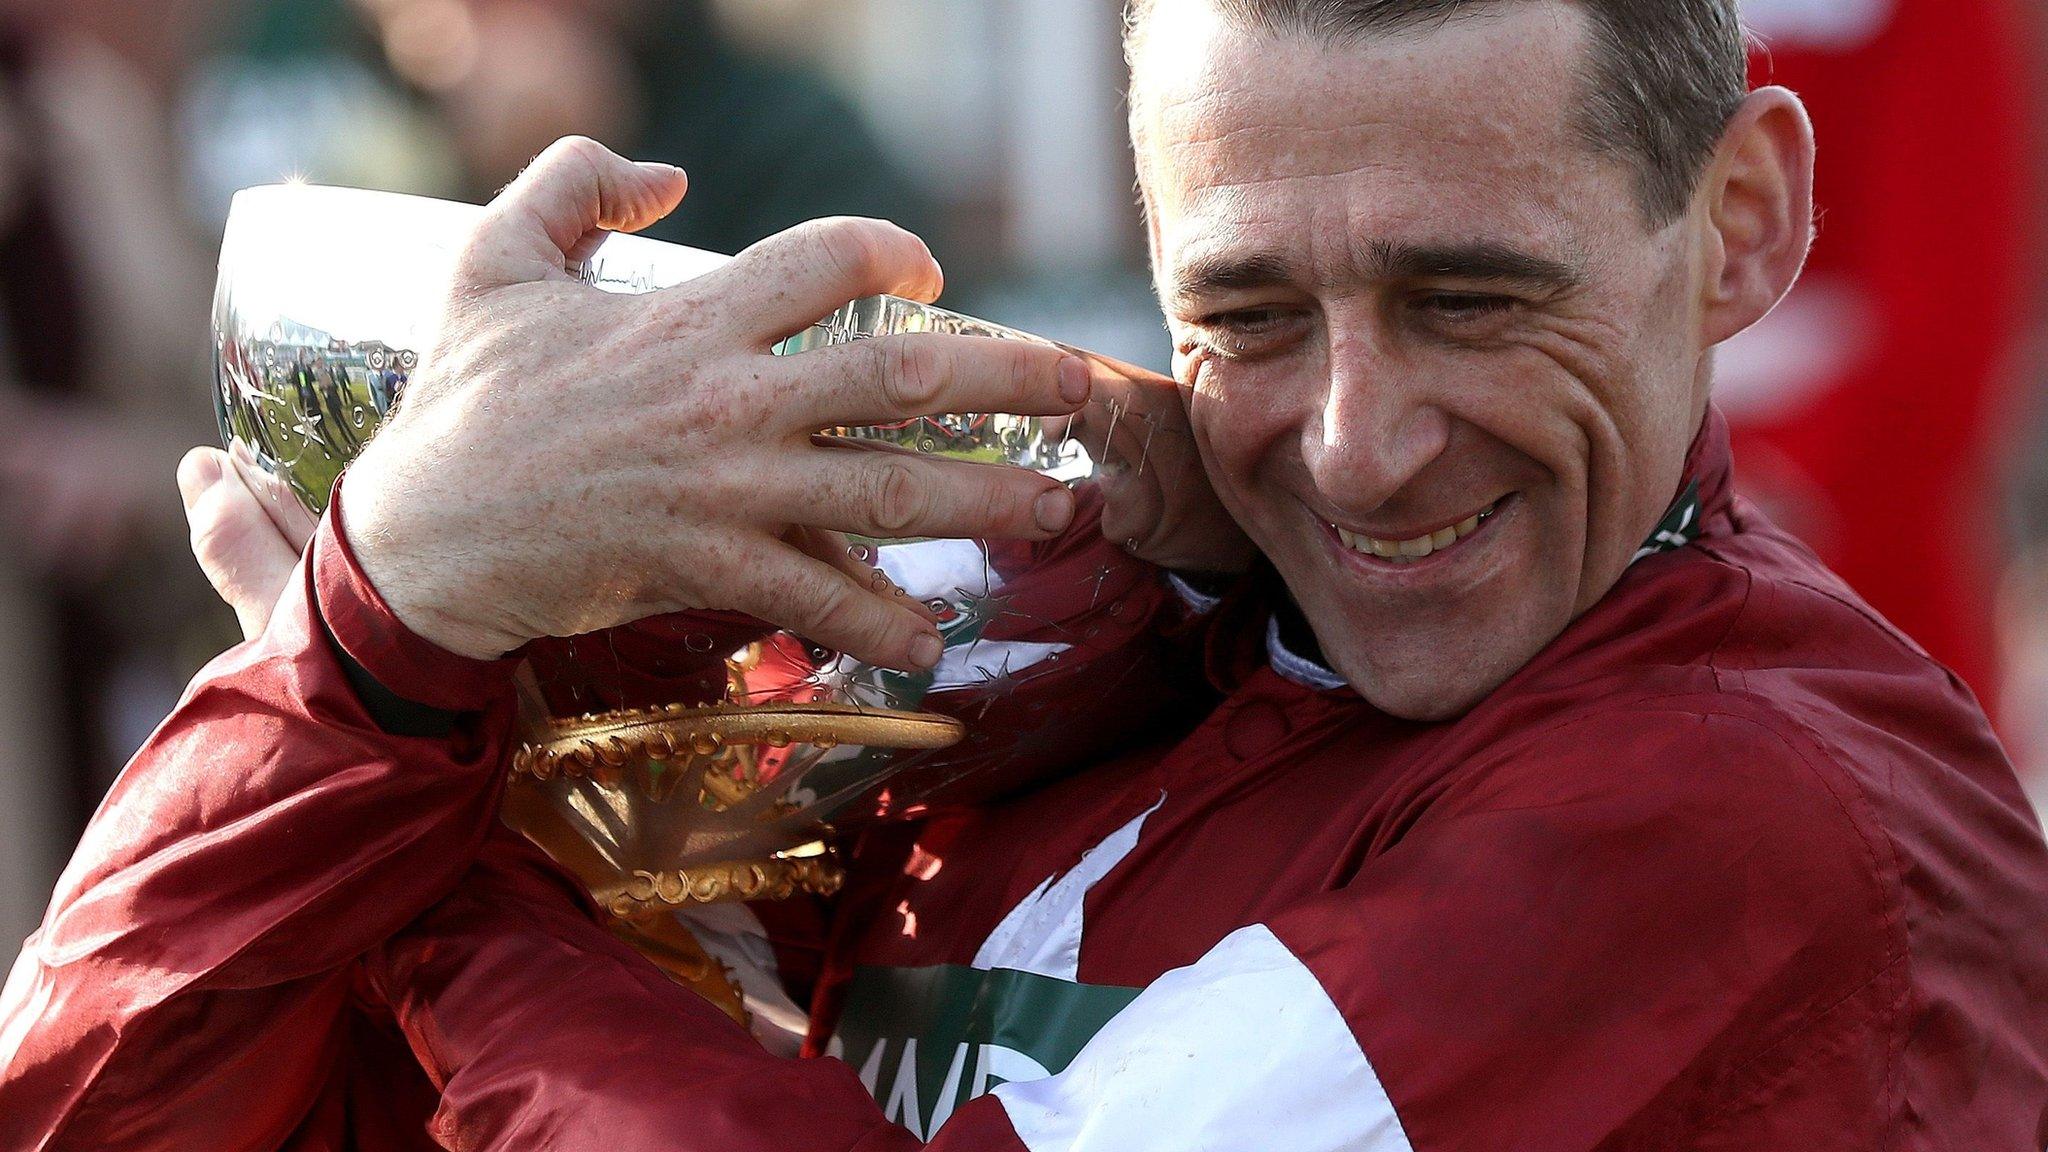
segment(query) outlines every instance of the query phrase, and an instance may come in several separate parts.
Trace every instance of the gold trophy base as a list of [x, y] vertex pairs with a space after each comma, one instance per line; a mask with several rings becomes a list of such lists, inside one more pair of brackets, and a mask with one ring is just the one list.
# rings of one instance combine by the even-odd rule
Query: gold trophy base
[[516, 753], [503, 811], [506, 820], [583, 880], [598, 903], [620, 919], [632, 920], [690, 905], [833, 894], [844, 874], [822, 841], [833, 831], [821, 818], [809, 821], [791, 793], [798, 781], [781, 777], [788, 764], [764, 765], [763, 754], [806, 744], [824, 750], [845, 747], [916, 750], [948, 747], [965, 734], [958, 720], [932, 714], [870, 710], [835, 704], [786, 704], [761, 706], [665, 707], [545, 721]]
[[948, 747], [965, 734], [958, 721], [932, 714], [868, 710], [833, 704], [723, 705], [701, 708], [676, 706], [540, 721], [515, 755], [502, 817], [580, 879], [598, 905], [613, 918], [613, 931], [674, 978], [745, 1024], [744, 1004], [730, 973], [703, 948], [674, 913], [699, 905], [836, 893], [845, 872], [824, 840], [833, 832], [822, 818], [806, 818], [805, 803], [818, 803], [811, 793], [795, 794], [805, 769], [820, 757], [792, 757], [792, 750], [816, 753], [841, 748], [920, 750]]
[[637, 871], [621, 882], [594, 887], [592, 896], [608, 913], [621, 920], [634, 921], [695, 904], [787, 899], [800, 893], [822, 896], [835, 895], [844, 881], [844, 871], [823, 843], [807, 846], [814, 854], [783, 854], [763, 860], [722, 863], [662, 872]]

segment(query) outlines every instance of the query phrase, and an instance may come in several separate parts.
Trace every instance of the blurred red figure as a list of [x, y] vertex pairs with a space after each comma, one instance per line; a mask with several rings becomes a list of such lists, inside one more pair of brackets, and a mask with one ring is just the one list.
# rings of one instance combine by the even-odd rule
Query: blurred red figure
[[1744, 15], [1764, 42], [1753, 70], [1802, 93], [1824, 142], [1817, 174], [1818, 240], [1805, 281], [1767, 322], [1724, 351], [1716, 396], [1730, 416], [1746, 488], [1876, 607], [1990, 701], [1999, 689], [1992, 600], [2005, 545], [1995, 516], [2025, 321], [2034, 259], [2032, 150], [2037, 135], [2026, 75], [2032, 41], [2021, 0], [1748, 0]]

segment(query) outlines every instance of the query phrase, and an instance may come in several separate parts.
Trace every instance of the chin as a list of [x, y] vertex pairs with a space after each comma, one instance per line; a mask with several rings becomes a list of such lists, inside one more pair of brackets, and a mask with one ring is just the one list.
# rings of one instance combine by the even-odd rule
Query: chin
[[1393, 680], [1351, 679], [1354, 689], [1377, 709], [1398, 719], [1426, 723], [1446, 721], [1461, 717], [1475, 707], [1507, 678], [1503, 676], [1483, 683], [1444, 683], [1422, 678], [1401, 677]]
[[1476, 707], [1518, 671], [1535, 653], [1494, 646], [1488, 651], [1447, 659], [1444, 653], [1460, 647], [1454, 644], [1415, 644], [1411, 652], [1398, 652], [1392, 660], [1384, 647], [1367, 659], [1362, 653], [1330, 653], [1336, 670], [1374, 707], [1398, 719], [1420, 722], [1440, 722], [1459, 718]]
[[1373, 706], [1394, 717], [1421, 723], [1456, 719], [1476, 707], [1560, 635], [1574, 617], [1575, 566], [1571, 554], [1543, 547], [1531, 516], [1520, 505], [1490, 534], [1477, 535], [1449, 554], [1454, 563], [1400, 568], [1357, 563], [1324, 540], [1323, 556], [1279, 567], [1330, 664]]

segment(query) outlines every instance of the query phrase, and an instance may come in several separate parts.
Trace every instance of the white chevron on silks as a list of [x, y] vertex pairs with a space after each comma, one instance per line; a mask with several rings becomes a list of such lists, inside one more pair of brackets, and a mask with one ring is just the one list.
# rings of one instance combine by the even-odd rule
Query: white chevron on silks
[[691, 932], [705, 952], [725, 966], [741, 994], [749, 1019], [750, 1030], [769, 1052], [791, 1059], [799, 1055], [808, 1027], [808, 1012], [793, 1001], [782, 981], [777, 959], [765, 927], [746, 904], [695, 905], [674, 915]]
[[[1125, 860], [1137, 844], [1147, 818], [1166, 801], [1164, 792], [1155, 804], [1086, 851], [1072, 869], [1043, 881], [1008, 913], [978, 950], [971, 966], [978, 970], [1010, 969], [1077, 984], [1078, 957], [1084, 929], [1083, 899], [1099, 880]], [[984, 1094], [990, 1081], [1040, 1081], [1053, 1073], [1030, 1054], [1000, 1044], [961, 1044], [955, 1049], [928, 1126], [923, 1124], [916, 1104], [918, 1040], [913, 1037], [904, 1044], [888, 1098], [878, 1098], [886, 1116], [926, 1139], [951, 1116], [964, 1077], [971, 1077], [970, 1098]], [[872, 1094], [881, 1076], [887, 1045], [877, 1043], [858, 1073]], [[828, 1054], [843, 1055], [829, 1047]]]
[[1007, 914], [977, 952], [971, 966], [984, 971], [1000, 967], [1077, 983], [1078, 960], [1084, 931], [1083, 902], [1089, 891], [1134, 850], [1147, 819], [1166, 801], [1163, 792], [1155, 804], [1082, 855], [1077, 865], [1062, 876], [1049, 877]]
[[[1004, 585], [1000, 574], [994, 571], [980, 545], [970, 540], [940, 539], [883, 546], [878, 551], [876, 563], [893, 582], [911, 596], [924, 602], [936, 598], [957, 604], [962, 594], [977, 598], [992, 595]], [[1070, 645], [1013, 641], [978, 640], [946, 648], [933, 672], [932, 692], [970, 688], [1015, 675], [1069, 649]]]
[[1064, 1071], [1047, 1079], [1003, 1084], [993, 1089], [1021, 1142], [1032, 1152], [1243, 1152], [1276, 1148], [1294, 1152], [1414, 1152], [1388, 1094], [1348, 1024], [1313, 973], [1263, 925], [1252, 925], [1229, 936], [1195, 964], [1163, 975], [1103, 1028]]
[[[1164, 974], [1107, 1024], [1060, 1074], [1007, 1047], [983, 1045], [987, 1066], [975, 1069], [973, 1096], [987, 1079], [1006, 1081], [992, 1090], [1028, 1152], [1223, 1152], [1275, 1148], [1298, 1152], [1414, 1152], [1395, 1109], [1346, 1020], [1313, 973], [1261, 924], [1231, 934], [1195, 964]], [[1075, 983], [1085, 927], [1084, 902], [1091, 889], [1132, 854], [1148, 820], [1168, 798], [1162, 792], [1156, 803], [1085, 852], [1070, 871], [1044, 880], [1003, 918], [972, 960], [977, 970], [1011, 969]], [[894, 1098], [915, 1085], [915, 1040], [904, 1051], [885, 1113], [928, 1139], [942, 1131], [969, 1065], [967, 1044], [956, 1051], [929, 1126], [920, 1124], [911, 1100]], [[871, 1091], [879, 1078], [885, 1047], [876, 1045], [860, 1075]]]
[[[1348, 1024], [1315, 977], [1267, 928], [1258, 924], [1232, 934], [1194, 965], [1164, 974], [1107, 1024], [1060, 1074], [1050, 1076], [1026, 1056], [1001, 1049], [1018, 1067], [1004, 1069], [994, 1093], [1029, 1152], [1179, 1152], [1284, 1148], [1292, 1152], [1413, 1152], [1396, 1111]], [[1002, 920], [972, 961], [975, 968], [1016, 970], [1076, 982], [1086, 896], [1100, 880], [1130, 857], [1148, 820], [1167, 800], [1163, 792], [1155, 804], [1087, 851], [1067, 874], [1046, 879]]]
[[876, 565], [905, 592], [921, 599], [940, 597], [954, 600], [959, 589], [979, 597], [1001, 589], [1003, 582], [1001, 574], [994, 571], [981, 547], [972, 540], [936, 539], [886, 545], [877, 550]]

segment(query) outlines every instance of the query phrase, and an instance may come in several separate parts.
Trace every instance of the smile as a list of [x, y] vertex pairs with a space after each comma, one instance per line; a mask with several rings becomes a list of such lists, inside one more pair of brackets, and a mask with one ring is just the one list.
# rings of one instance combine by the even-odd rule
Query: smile
[[1475, 533], [1497, 513], [1501, 502], [1497, 502], [1454, 525], [1408, 539], [1389, 540], [1354, 532], [1334, 524], [1330, 525], [1342, 545], [1356, 552], [1396, 564], [1409, 564], [1454, 547], [1461, 541]]

